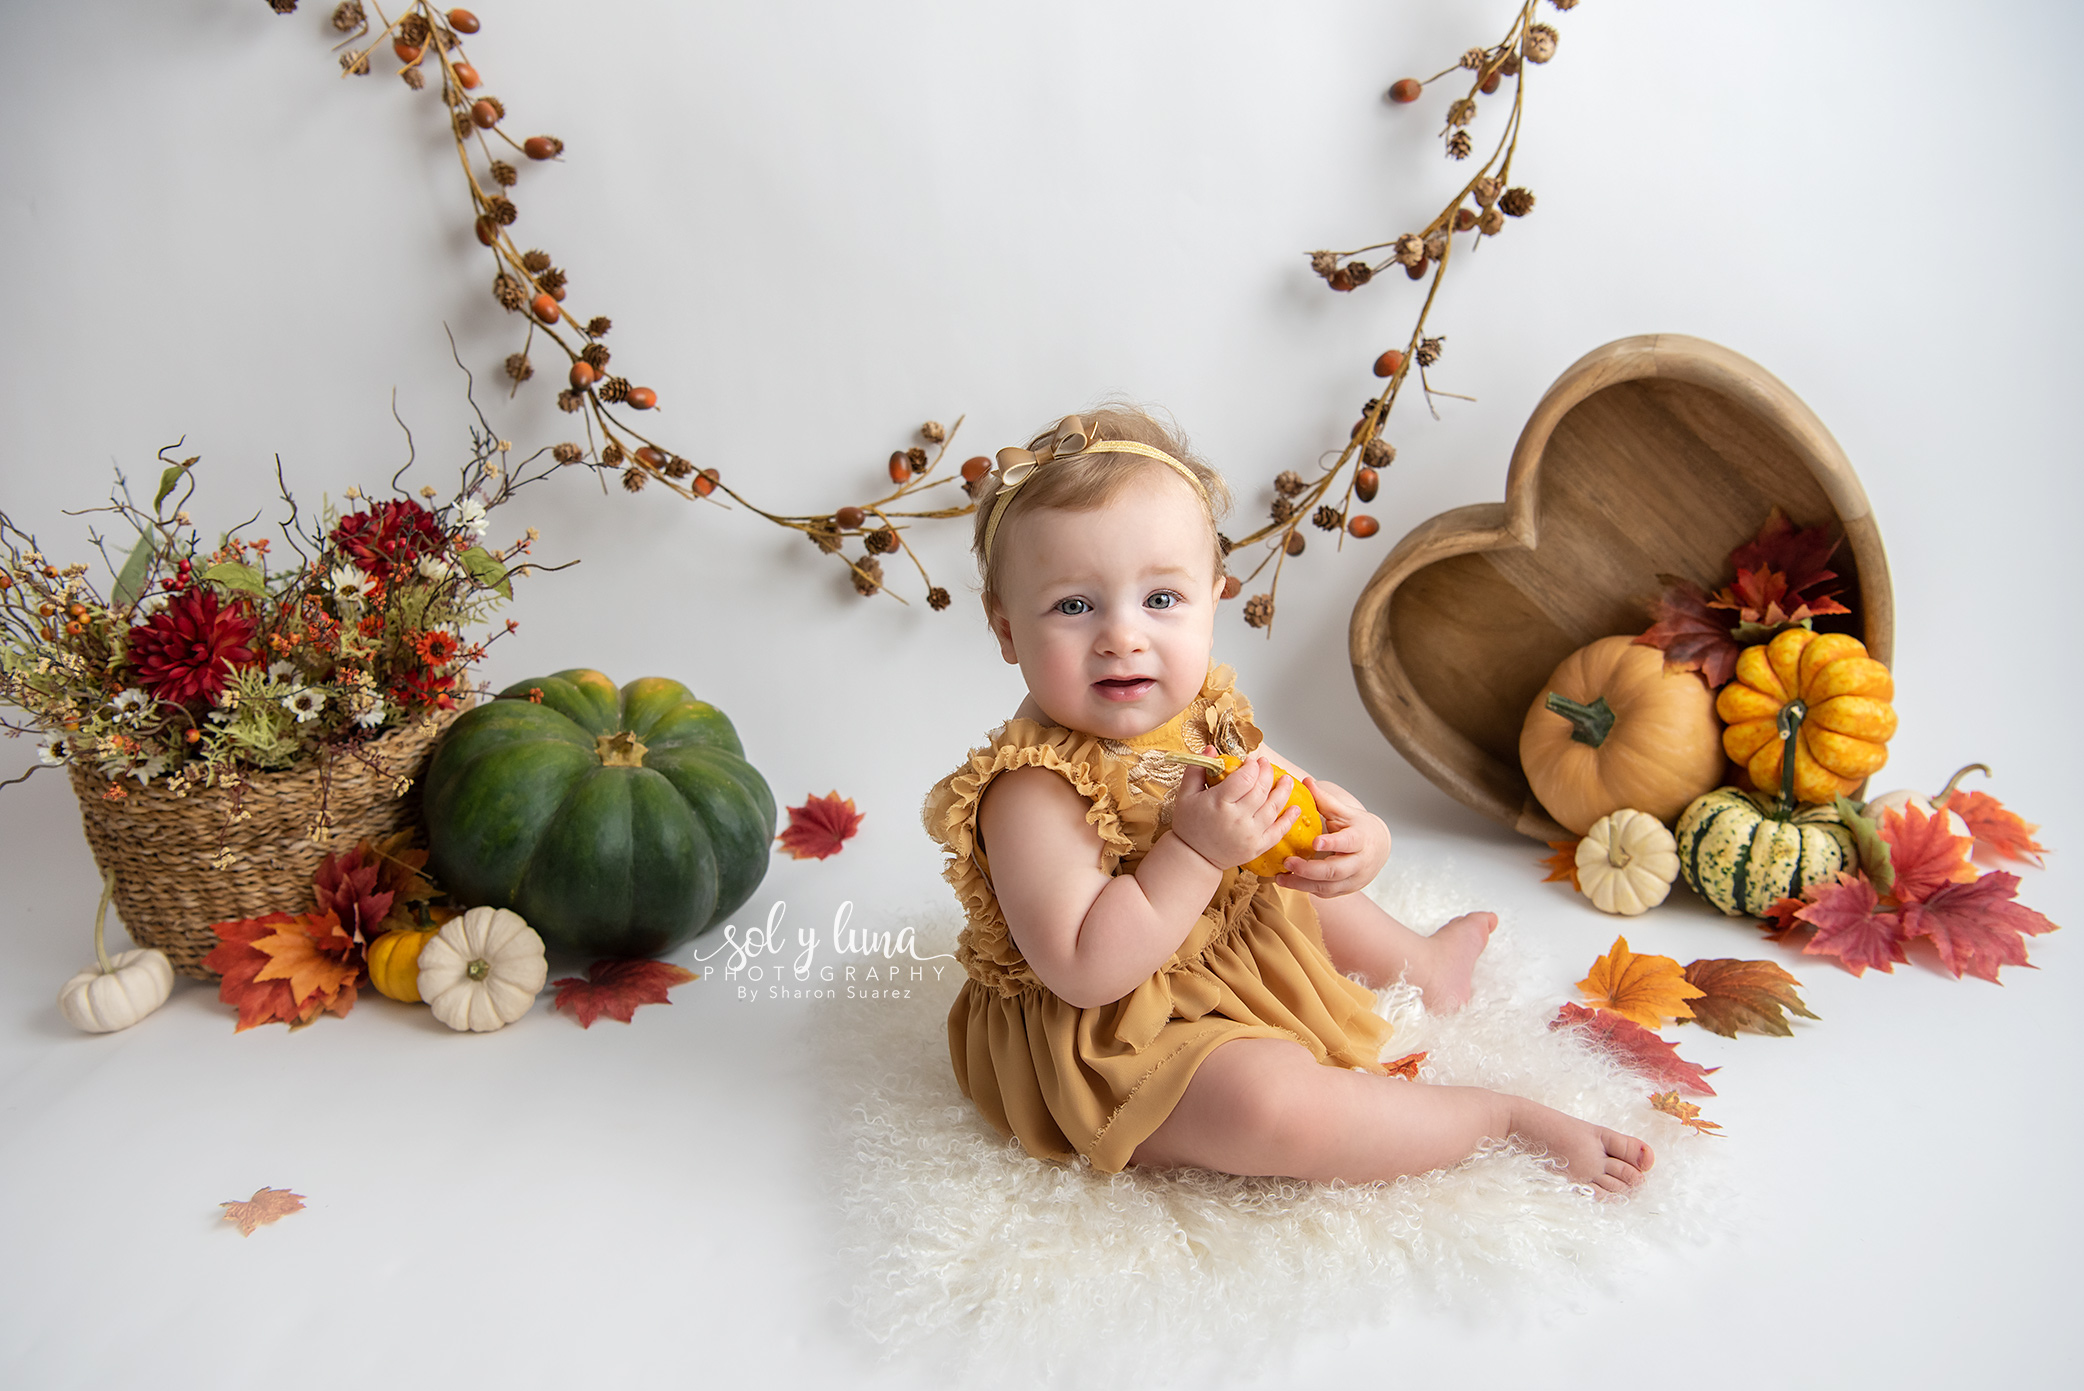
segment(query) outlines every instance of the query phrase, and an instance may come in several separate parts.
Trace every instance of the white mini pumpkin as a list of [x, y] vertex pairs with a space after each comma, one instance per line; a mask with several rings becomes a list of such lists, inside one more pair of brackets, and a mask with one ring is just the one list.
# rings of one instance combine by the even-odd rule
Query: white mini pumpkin
[[1652, 815], [1625, 807], [1595, 821], [1578, 845], [1576, 853], [1576, 868], [1581, 892], [1601, 911], [1627, 916], [1637, 915], [1664, 901], [1680, 869], [1676, 842], [1671, 832]]
[[[1957, 771], [1938, 795], [1931, 798], [1910, 789], [1897, 789], [1869, 799], [1861, 809], [1864, 816], [1879, 823], [1888, 811], [1904, 812], [1907, 807], [1914, 806], [1928, 818], [1941, 814], [1935, 804], [1947, 801], [1965, 775], [1972, 770], [1989, 774], [1988, 766], [1980, 764], [1970, 764]], [[1967, 822], [1957, 812], [1945, 810], [1949, 831], [1957, 837], [1972, 839], [1973, 833]]]
[[420, 951], [417, 988], [437, 1019], [452, 1029], [483, 1032], [497, 1030], [526, 1013], [548, 978], [544, 941], [518, 914], [506, 909], [479, 906], [448, 922]]
[[78, 972], [62, 986], [58, 999], [62, 1015], [77, 1028], [92, 1033], [112, 1032], [130, 1027], [164, 1003], [171, 994], [175, 976], [168, 956], [154, 948], [135, 948], [110, 957], [104, 946], [105, 919], [113, 891], [113, 876], [107, 877], [95, 920], [94, 941], [97, 963]]

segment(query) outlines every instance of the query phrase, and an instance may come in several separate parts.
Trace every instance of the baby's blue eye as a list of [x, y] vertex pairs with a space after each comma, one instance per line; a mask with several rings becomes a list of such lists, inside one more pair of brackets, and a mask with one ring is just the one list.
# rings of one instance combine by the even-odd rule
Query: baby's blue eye
[[1055, 611], [1068, 616], [1078, 616], [1090, 610], [1091, 606], [1083, 599], [1074, 597], [1059, 601], [1054, 607]]
[[1159, 591], [1154, 593], [1145, 601], [1147, 606], [1160, 609], [1167, 609], [1177, 605], [1180, 601], [1180, 596], [1171, 591]]

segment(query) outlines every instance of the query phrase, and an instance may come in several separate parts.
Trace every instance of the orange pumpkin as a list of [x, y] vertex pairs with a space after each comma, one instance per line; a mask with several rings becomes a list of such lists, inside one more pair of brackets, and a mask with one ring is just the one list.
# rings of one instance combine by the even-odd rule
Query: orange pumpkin
[[1521, 763], [1531, 789], [1549, 815], [1573, 833], [1582, 836], [1602, 817], [1625, 808], [1646, 812], [1666, 824], [1722, 779], [1723, 760], [1713, 696], [1695, 673], [1666, 671], [1663, 653], [1623, 635], [1599, 639], [1564, 659], [1530, 707], [1520, 737]]
[[1795, 733], [1793, 796], [1800, 803], [1828, 803], [1852, 792], [1887, 761], [1886, 743], [1897, 729], [1892, 678], [1886, 666], [1870, 657], [1861, 641], [1843, 634], [1821, 634], [1794, 627], [1740, 653], [1734, 677], [1717, 698], [1716, 711], [1726, 723], [1722, 744], [1730, 760], [1745, 768], [1756, 789], [1776, 794], [1780, 791], [1783, 749], [1777, 721], [1783, 706], [1800, 705], [1800, 721]]

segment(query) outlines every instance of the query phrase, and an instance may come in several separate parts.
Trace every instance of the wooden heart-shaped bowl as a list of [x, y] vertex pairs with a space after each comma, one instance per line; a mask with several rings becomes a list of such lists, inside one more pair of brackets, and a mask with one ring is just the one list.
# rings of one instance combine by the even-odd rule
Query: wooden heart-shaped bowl
[[1539, 841], [1570, 839], [1530, 792], [1517, 752], [1526, 711], [1562, 658], [1600, 637], [1646, 630], [1660, 572], [1682, 576], [1712, 591], [1730, 582], [1729, 553], [1755, 535], [1777, 503], [1801, 526], [1833, 522], [1846, 537], [1833, 562], [1851, 618], [1835, 620], [1885, 663], [1891, 659], [1893, 616], [1886, 557], [1864, 490], [1842, 450], [1816, 416], [1777, 378], [1735, 352], [1701, 339], [1667, 334], [1630, 337], [1594, 350], [1567, 369], [1536, 406], [1513, 451], [1503, 502], [1465, 506], [1436, 516], [1410, 531], [1384, 560], [1355, 605], [1349, 630], [1350, 653], [1361, 698], [1389, 742], [1435, 784], [1465, 804]]

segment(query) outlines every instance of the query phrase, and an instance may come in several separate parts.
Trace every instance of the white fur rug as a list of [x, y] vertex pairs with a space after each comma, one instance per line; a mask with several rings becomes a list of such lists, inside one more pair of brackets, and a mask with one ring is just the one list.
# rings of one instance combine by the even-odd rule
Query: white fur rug
[[[1193, 1171], [1109, 1175], [1036, 1161], [991, 1130], [954, 1085], [943, 1022], [960, 973], [889, 1010], [825, 1011], [828, 1076], [840, 1094], [837, 1173], [850, 1312], [856, 1325], [891, 1354], [925, 1354], [951, 1372], [988, 1366], [995, 1382], [1010, 1376], [1166, 1380], [1259, 1362], [1311, 1328], [1369, 1326], [1420, 1304], [1464, 1310], [1510, 1297], [1566, 1302], [1617, 1282], [1647, 1249], [1697, 1245], [1732, 1222], [1732, 1197], [1720, 1175], [1719, 1140], [1696, 1136], [1647, 1106], [1650, 1085], [1546, 1024], [1571, 991], [1568, 975], [1528, 964], [1511, 920], [1501, 918], [1464, 1011], [1441, 1019], [1423, 1014], [1415, 987], [1384, 990], [1377, 1006], [1397, 1027], [1386, 1056], [1428, 1050], [1423, 1079], [1515, 1093], [1648, 1139], [1659, 1158], [1643, 1190], [1625, 1201], [1598, 1201], [1515, 1147], [1494, 1146], [1451, 1169], [1383, 1184], [1353, 1186], [1230, 1177]], [[1477, 905], [1448, 869], [1386, 877], [1369, 892], [1396, 916], [1424, 932]], [[951, 949], [958, 923], [953, 912], [920, 930], [920, 953]]]

